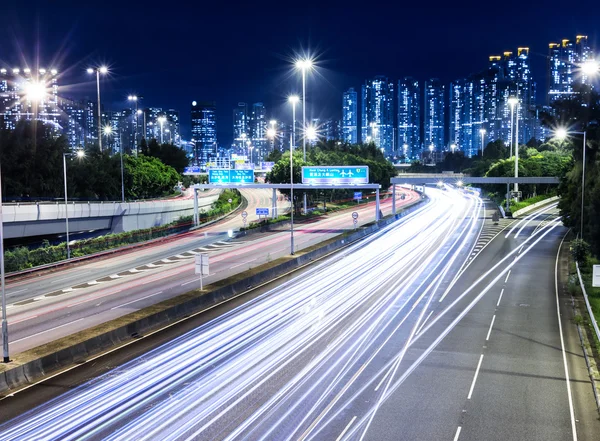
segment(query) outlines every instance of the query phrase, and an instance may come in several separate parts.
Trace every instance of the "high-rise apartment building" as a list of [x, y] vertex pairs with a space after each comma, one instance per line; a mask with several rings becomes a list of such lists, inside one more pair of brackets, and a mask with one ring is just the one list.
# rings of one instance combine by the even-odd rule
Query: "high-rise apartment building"
[[263, 102], [260, 102], [252, 104], [248, 127], [249, 127], [249, 131], [252, 153], [249, 157], [252, 156], [253, 161], [257, 162], [259, 161], [263, 161], [268, 153], [268, 147], [270, 144], [267, 139], [267, 127], [266, 110]]
[[29, 120], [36, 119], [49, 124], [58, 135], [62, 130], [58, 96], [58, 73], [56, 69], [46, 69], [16, 68], [12, 69], [0, 68], [0, 125], [5, 128], [14, 129], [18, 121], [22, 119]]
[[430, 79], [425, 83], [424, 94], [424, 136], [423, 134], [424, 144], [423, 148], [425, 151], [442, 152], [445, 148], [445, 92], [445, 88], [439, 79]]
[[342, 115], [342, 140], [347, 143], [352, 144], [356, 144], [358, 141], [358, 95], [354, 88], [350, 88], [343, 94]]
[[239, 102], [237, 106], [233, 110], [233, 137], [234, 145], [240, 149], [246, 148], [245, 141], [249, 140], [248, 115], [248, 105], [244, 102]]
[[560, 99], [567, 98], [573, 95], [576, 91], [576, 86], [582, 84], [587, 84], [589, 80], [581, 69], [581, 65], [587, 61], [593, 58], [593, 53], [588, 43], [588, 36], [578, 35], [575, 40], [563, 39], [561, 43], [549, 43], [548, 72], [548, 99], [550, 103]]
[[216, 110], [216, 102], [199, 102], [193, 101], [191, 108], [191, 123], [192, 141], [195, 145], [193, 161], [195, 165], [204, 166], [214, 157], [217, 147], [217, 133]]
[[362, 88], [362, 117], [361, 138], [363, 143], [374, 142], [377, 147], [381, 148], [386, 156], [392, 156], [395, 154], [393, 101], [394, 97], [394, 84], [388, 80], [386, 76], [376, 76], [374, 79], [366, 81]]
[[420, 135], [421, 125], [421, 98], [420, 87], [418, 81], [410, 77], [406, 77], [398, 81], [398, 114], [397, 137], [397, 150], [408, 157], [414, 159], [420, 157], [422, 148]]

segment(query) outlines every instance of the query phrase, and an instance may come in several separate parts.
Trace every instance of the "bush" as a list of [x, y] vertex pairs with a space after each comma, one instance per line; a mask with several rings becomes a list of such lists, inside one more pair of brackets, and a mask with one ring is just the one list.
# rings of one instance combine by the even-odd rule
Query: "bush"
[[588, 259], [590, 255], [590, 247], [588, 243], [581, 239], [576, 239], [571, 242], [570, 250], [574, 260], [578, 262], [581, 265], [585, 264]]

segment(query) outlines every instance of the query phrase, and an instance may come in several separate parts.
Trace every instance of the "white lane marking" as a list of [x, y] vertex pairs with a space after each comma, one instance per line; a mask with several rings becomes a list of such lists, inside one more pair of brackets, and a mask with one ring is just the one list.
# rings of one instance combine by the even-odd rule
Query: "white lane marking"
[[482, 362], [484, 355], [485, 354], [481, 354], [475, 373], [473, 379], [467, 398], [469, 400], [470, 400], [474, 389], [479, 372]]
[[430, 313], [428, 315], [419, 327], [415, 335], [418, 335], [420, 331], [423, 327], [424, 325], [430, 317], [432, 315], [433, 311], [430, 311]]
[[189, 281], [182, 284], [180, 285], [183, 286], [196, 282], [199, 283], [199, 278], [195, 278], [194, 280]]
[[524, 247], [525, 246], [521, 246], [519, 249], [518, 255], [519, 254], [520, 254]]
[[232, 269], [246, 264], [250, 262], [252, 262], [258, 259], [256, 258], [254, 259], [253, 259], [246, 261], [234, 266], [231, 266], [230, 269]]
[[336, 437], [336, 441], [340, 441], [349, 429], [352, 424], [353, 424], [357, 417], [358, 416], [354, 416], [347, 425], [338, 437], [337, 439]]
[[502, 296], [504, 292], [504, 288], [502, 289], [497, 302], [497, 305], [498, 307], [502, 298]]
[[486, 341], [490, 341], [489, 340], [491, 333], [492, 329], [495, 319], [496, 316], [494, 315], [491, 322], [486, 338]]
[[60, 325], [50, 329], [33, 334], [30, 335], [17, 340], [11, 341], [10, 343], [12, 344], [43, 334], [54, 330], [62, 327], [67, 326], [80, 321], [84, 319], [82, 318], [79, 319], [62, 325]]
[[573, 441], [577, 441], [577, 434], [574, 413], [574, 409], [571, 390], [569, 372], [564, 343], [564, 339], [560, 314], [560, 310], [558, 290], [558, 262], [562, 245], [566, 236], [566, 234], [561, 241], [557, 253], [555, 265], [555, 288], [556, 300], [557, 314], [559, 329], [561, 346], [567, 390], [572, 431], [572, 437]]
[[144, 297], [139, 298], [129, 302], [116, 306], [110, 309], [112, 310], [137, 302], [141, 300], [146, 299], [153, 296], [161, 294], [164, 291], [161, 291]]
[[508, 280], [510, 276], [511, 272], [511, 270], [509, 270], [505, 279], [505, 282], [503, 283], [507, 283]]
[[28, 290], [28, 288], [27, 288], [7, 293], [7, 297], [11, 297], [11, 296]]
[[454, 441], [458, 441], [461, 431], [461, 426], [458, 426], [457, 429], [455, 436], [453, 440]]
[[389, 369], [384, 375], [376, 387], [374, 391], [377, 392], [378, 390], [386, 379], [391, 371]]

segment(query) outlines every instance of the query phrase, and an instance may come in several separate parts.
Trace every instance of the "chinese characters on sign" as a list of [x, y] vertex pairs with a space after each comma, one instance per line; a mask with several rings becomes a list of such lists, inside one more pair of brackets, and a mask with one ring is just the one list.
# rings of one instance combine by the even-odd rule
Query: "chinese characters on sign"
[[315, 185], [320, 184], [332, 185], [341, 184], [369, 184], [369, 179], [368, 166], [341, 166], [333, 167], [302, 167], [302, 183]]

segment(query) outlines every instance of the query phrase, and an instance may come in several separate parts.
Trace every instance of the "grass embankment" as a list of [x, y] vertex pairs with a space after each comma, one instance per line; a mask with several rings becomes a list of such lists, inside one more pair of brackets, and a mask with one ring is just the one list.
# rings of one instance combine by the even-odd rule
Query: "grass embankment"
[[[192, 226], [193, 222], [192, 216], [184, 216], [170, 224], [144, 229], [114, 234], [108, 234], [103, 236], [77, 241], [70, 246], [72, 257], [79, 257], [123, 246], [142, 242], [189, 230]], [[44, 241], [41, 247], [33, 249], [26, 247], [16, 247], [4, 252], [6, 272], [14, 272], [67, 259], [66, 244], [50, 245], [48, 241]], [[199, 211], [200, 224], [206, 223], [230, 212], [236, 208], [241, 203], [241, 197], [237, 190], [224, 190], [209, 211]], [[228, 203], [230, 198], [232, 202]]]

